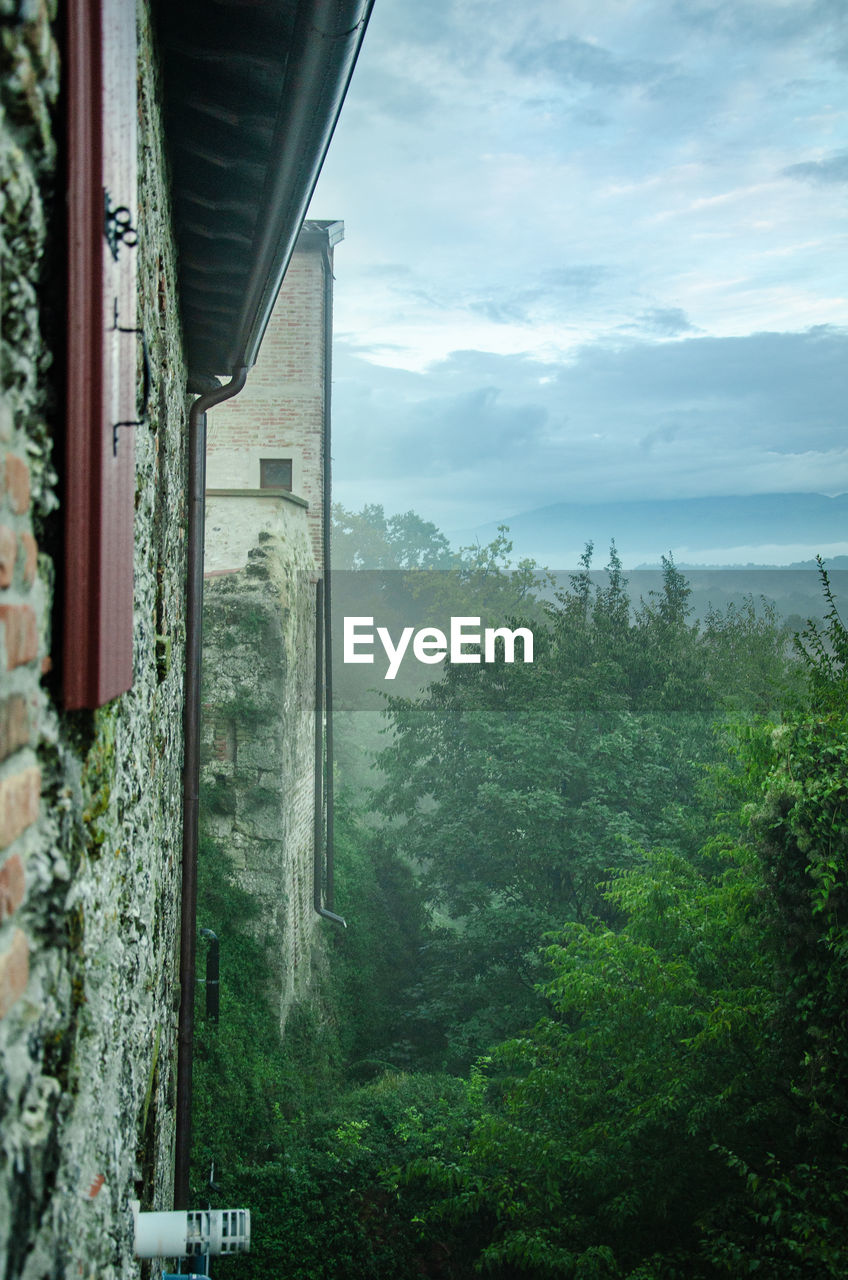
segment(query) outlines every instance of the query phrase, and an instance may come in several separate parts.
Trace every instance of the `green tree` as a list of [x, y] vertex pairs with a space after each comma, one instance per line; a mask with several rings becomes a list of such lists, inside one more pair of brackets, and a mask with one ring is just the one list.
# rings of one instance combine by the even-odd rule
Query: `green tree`
[[480, 1211], [494, 1224], [477, 1264], [496, 1277], [615, 1276], [643, 1280], [760, 1274], [774, 1280], [843, 1276], [848, 1262], [848, 1074], [845, 1003], [848, 956], [848, 705], [845, 668], [846, 634], [834, 604], [825, 627], [807, 632], [810, 691], [782, 723], [740, 724], [735, 736], [736, 769], [716, 773], [716, 829], [695, 860], [668, 849], [651, 850], [639, 865], [617, 872], [607, 886], [608, 918], [566, 924], [545, 952], [550, 971], [543, 991], [552, 1009], [531, 1031], [502, 1045], [493, 1057], [488, 1094], [478, 1093], [470, 1138], [462, 1148], [449, 1145], [409, 1169], [434, 1189], [430, 1216], [459, 1226]]
[[428, 902], [445, 926], [435, 940], [419, 988], [423, 1014], [445, 1029], [447, 1062], [456, 1067], [513, 1027], [530, 1024], [542, 1011], [536, 950], [540, 936], [570, 919], [615, 918], [615, 908], [597, 888], [611, 868], [637, 865], [645, 847], [662, 842], [694, 855], [698, 845], [699, 789], [705, 765], [720, 750], [711, 728], [719, 696], [709, 677], [709, 648], [686, 616], [687, 586], [669, 560], [660, 597], [632, 612], [625, 577], [613, 546], [606, 577], [599, 583], [592, 578], [590, 546], [569, 586], [549, 608], [546, 626], [534, 621], [535, 662], [452, 667], [417, 700], [394, 698], [387, 702], [392, 741], [378, 759], [385, 781], [375, 799], [380, 812], [393, 821], [392, 838], [417, 871]]
[[428, 921], [424, 903], [408, 863], [398, 857], [390, 842], [354, 808], [350, 795], [341, 795], [337, 808], [336, 877], [336, 899], [348, 922], [347, 929], [333, 933], [330, 965], [339, 1013], [339, 1034], [348, 1079], [368, 1080], [389, 1067], [408, 1067], [412, 1060], [417, 1029], [417, 1007], [410, 993], [417, 983], [422, 951], [429, 942]]
[[332, 529], [332, 559], [334, 568], [341, 570], [384, 570], [449, 569], [456, 563], [456, 556], [444, 534], [432, 523], [424, 520], [412, 511], [387, 517], [381, 504], [366, 504], [360, 512], [351, 512], [339, 504], [333, 504]]

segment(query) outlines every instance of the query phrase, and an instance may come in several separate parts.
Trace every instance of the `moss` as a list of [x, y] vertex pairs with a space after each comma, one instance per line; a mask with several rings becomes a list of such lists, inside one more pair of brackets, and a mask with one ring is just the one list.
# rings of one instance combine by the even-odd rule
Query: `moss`
[[155, 1078], [158, 1068], [159, 1055], [161, 1039], [161, 1023], [156, 1028], [153, 1052], [142, 1111], [141, 1130], [143, 1135], [147, 1127], [148, 1119]]
[[67, 917], [68, 940], [70, 949], [78, 954], [81, 950], [85, 931], [85, 921], [83, 904], [78, 902], [69, 911]]
[[157, 677], [160, 683], [164, 681], [170, 671], [172, 656], [172, 639], [170, 635], [164, 634], [156, 634], [156, 646]]
[[239, 729], [253, 733], [262, 727], [277, 722], [279, 718], [279, 700], [273, 696], [275, 691], [265, 687], [257, 691], [258, 697], [252, 697], [243, 690], [239, 690], [237, 695], [230, 700], [220, 702], [220, 710], [222, 715], [236, 723]]
[[141, 1176], [136, 1180], [135, 1189], [142, 1211], [148, 1211], [154, 1208], [154, 1197], [156, 1162], [155, 1158], [156, 1146], [155, 1138], [156, 1124], [156, 1097], [158, 1093], [158, 1083], [162, 1024], [158, 1024], [156, 1028], [151, 1062], [139, 1124], [136, 1157]]
[[64, 1094], [68, 1089], [70, 1080], [70, 1062], [72, 1054], [73, 1038], [69, 1027], [62, 1027], [57, 1029], [47, 1037], [44, 1043], [42, 1061], [42, 1068], [44, 1076], [56, 1078]]
[[83, 812], [83, 821], [89, 824], [94, 823], [96, 819], [104, 814], [108, 808], [111, 791], [109, 783], [105, 781], [94, 795], [91, 801]]
[[231, 780], [224, 777], [216, 777], [213, 781], [204, 783], [201, 788], [201, 807], [214, 813], [223, 814], [233, 814], [236, 808], [235, 797], [235, 790]]
[[95, 737], [84, 764], [82, 778], [84, 801], [82, 820], [87, 830], [87, 844], [91, 853], [96, 854], [108, 838], [108, 825], [101, 821], [108, 812], [111, 799], [111, 785], [114, 774], [115, 756], [115, 712], [111, 704], [94, 712]]
[[269, 788], [258, 785], [247, 789], [244, 793], [245, 808], [249, 811], [254, 811], [279, 804], [279, 793]]

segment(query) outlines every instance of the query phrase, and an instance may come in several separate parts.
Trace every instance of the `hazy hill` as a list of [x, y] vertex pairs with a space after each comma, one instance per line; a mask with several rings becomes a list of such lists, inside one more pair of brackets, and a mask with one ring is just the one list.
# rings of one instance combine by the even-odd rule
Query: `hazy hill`
[[808, 560], [818, 552], [832, 555], [848, 546], [848, 494], [831, 497], [819, 494], [794, 493], [664, 500], [594, 503], [560, 503], [504, 517], [501, 521], [450, 533], [454, 545], [491, 542], [499, 524], [508, 524], [516, 557], [529, 556], [553, 568], [573, 567], [587, 540], [595, 542], [596, 562], [603, 565], [610, 539], [614, 538], [625, 566], [657, 562], [660, 555], [672, 551], [676, 560], [705, 564], [756, 563], [786, 565]]

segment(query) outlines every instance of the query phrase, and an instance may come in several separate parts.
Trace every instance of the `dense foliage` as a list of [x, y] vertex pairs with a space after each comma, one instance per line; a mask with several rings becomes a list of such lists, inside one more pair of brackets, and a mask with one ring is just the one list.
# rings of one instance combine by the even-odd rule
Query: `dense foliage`
[[787, 639], [772, 614], [748, 608], [710, 617], [704, 629], [688, 619], [688, 586], [671, 561], [664, 561], [663, 588], [633, 611], [614, 547], [604, 581], [591, 577], [591, 548], [587, 548], [581, 570], [547, 608], [547, 626], [535, 624], [535, 663], [453, 666], [419, 699], [392, 698], [387, 705], [393, 740], [378, 758], [385, 780], [375, 799], [380, 812], [394, 820], [390, 838], [418, 872], [425, 899], [446, 923], [421, 974], [422, 1008], [442, 1032], [431, 1037], [428, 1062], [458, 1070], [512, 1029], [533, 1022], [545, 1008], [538, 948], [541, 937], [567, 920], [617, 919], [621, 910], [598, 889], [610, 870], [639, 865], [650, 846], [663, 845], [696, 859], [711, 805], [703, 790], [706, 766], [723, 754], [714, 721], [742, 701], [750, 713], [775, 705], [791, 679]]
[[[845, 909], [848, 890], [848, 755], [844, 631], [834, 607], [825, 633], [808, 631], [812, 693], [780, 725], [762, 724], [737, 732], [735, 750], [742, 770], [724, 781], [738, 803], [694, 861], [670, 850], [655, 850], [637, 867], [616, 873], [604, 894], [623, 922], [612, 928], [602, 920], [566, 925], [547, 949], [549, 1015], [495, 1052], [490, 1090], [479, 1102], [470, 1142], [415, 1167], [434, 1184], [432, 1215], [458, 1223], [485, 1210], [495, 1226], [478, 1260], [495, 1274], [675, 1277], [758, 1274], [774, 1277], [844, 1276], [848, 1251], [848, 1108]], [[731, 797], [716, 795], [719, 809]]]
[[[530, 599], [531, 566], [521, 586], [536, 630], [536, 662], [450, 668], [419, 697], [391, 699], [377, 795], [343, 799], [337, 817], [337, 901], [351, 927], [333, 937], [320, 992], [291, 1018], [282, 1047], [261, 995], [262, 945], [250, 935], [250, 903], [229, 889], [222, 854], [208, 846], [201, 894], [210, 924], [232, 939], [220, 1028], [204, 1027], [198, 1050], [197, 1175], [216, 1157], [222, 1202], [251, 1204], [258, 1251], [228, 1266], [231, 1274], [404, 1280], [408, 1277], [626, 1277], [630, 1280], [693, 1280], [755, 1274], [775, 1280], [843, 1276], [848, 1270], [848, 936], [848, 637], [822, 567], [827, 616], [792, 642], [770, 609], [754, 601], [692, 620], [687, 580], [666, 560], [660, 590], [634, 606], [613, 547], [605, 577], [592, 574], [589, 547], [579, 571], [543, 612]], [[478, 549], [496, 593], [515, 589], [503, 570], [501, 548]], [[424, 563], [383, 518], [379, 533], [405, 567]], [[451, 575], [439, 575], [437, 589], [450, 605]], [[424, 541], [435, 555], [441, 535], [429, 528]]]
[[351, 512], [339, 504], [334, 504], [332, 515], [332, 543], [333, 565], [336, 570], [383, 570], [448, 569], [454, 566], [456, 558], [446, 537], [430, 522], [426, 522], [413, 512], [387, 517], [382, 506], [377, 504], [366, 505], [361, 512]]

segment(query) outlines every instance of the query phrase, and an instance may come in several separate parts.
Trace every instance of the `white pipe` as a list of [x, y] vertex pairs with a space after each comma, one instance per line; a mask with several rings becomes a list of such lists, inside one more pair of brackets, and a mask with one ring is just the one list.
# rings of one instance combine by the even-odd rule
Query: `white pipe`
[[178, 1257], [227, 1254], [248, 1251], [250, 1246], [250, 1211], [245, 1209], [151, 1212], [140, 1212], [138, 1201], [133, 1203], [134, 1231], [134, 1253], [140, 1258]]

